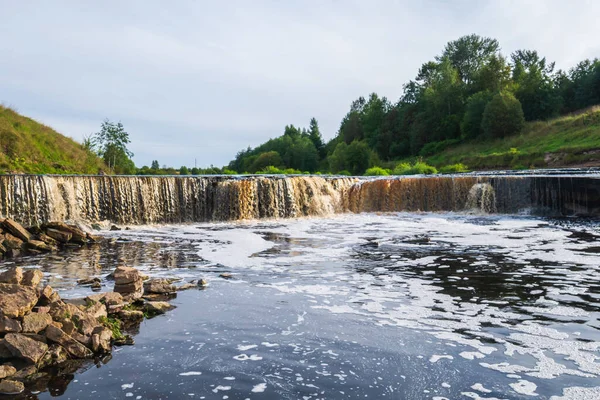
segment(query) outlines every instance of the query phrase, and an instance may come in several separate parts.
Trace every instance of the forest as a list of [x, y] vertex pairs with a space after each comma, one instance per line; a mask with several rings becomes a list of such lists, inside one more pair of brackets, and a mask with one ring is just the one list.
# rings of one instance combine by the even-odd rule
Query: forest
[[[354, 100], [341, 122], [336, 136], [325, 144], [316, 119], [311, 119], [308, 129], [289, 125], [284, 128], [283, 134], [256, 147], [240, 151], [227, 167], [220, 171], [244, 173], [337, 173], [359, 175], [370, 169], [370, 174], [378, 174], [378, 167], [385, 166], [393, 173], [427, 173], [427, 166], [420, 160], [462, 143], [477, 143], [505, 138], [520, 134], [528, 121], [546, 121], [600, 103], [600, 60], [583, 60], [567, 71], [555, 68], [555, 63], [551, 62], [534, 50], [517, 50], [507, 57], [502, 54], [499, 42], [495, 39], [472, 34], [447, 43], [440, 54], [420, 67], [415, 78], [404, 85], [402, 95], [395, 103], [375, 93]], [[460, 166], [446, 166], [451, 170], [464, 168]]]

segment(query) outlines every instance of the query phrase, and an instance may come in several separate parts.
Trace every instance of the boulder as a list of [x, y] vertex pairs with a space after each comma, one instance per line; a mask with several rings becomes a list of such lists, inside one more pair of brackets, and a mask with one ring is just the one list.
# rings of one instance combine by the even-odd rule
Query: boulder
[[0, 382], [0, 393], [3, 394], [10, 394], [12, 395], [22, 393], [24, 390], [24, 385], [22, 382], [11, 380], [5, 379]]
[[25, 228], [15, 221], [7, 217], [2, 224], [5, 230], [9, 232], [13, 235], [25, 242], [28, 242], [31, 238], [32, 235]]
[[77, 341], [60, 329], [50, 324], [46, 329], [46, 336], [49, 340], [58, 344], [65, 348], [68, 353], [77, 358], [89, 358], [93, 356], [92, 352], [86, 347], [82, 344]]
[[39, 240], [43, 241], [45, 243], [50, 246], [54, 247], [58, 246], [58, 241], [52, 238], [46, 234], [44, 233], [40, 233], [38, 236]]
[[149, 301], [144, 304], [145, 311], [146, 310], [149, 314], [154, 315], [163, 314], [172, 309], [176, 307], [167, 302], [163, 301]]
[[100, 317], [106, 317], [107, 315], [107, 309], [105, 304], [97, 302], [95, 302], [86, 307], [85, 312], [89, 315], [96, 319]]
[[71, 235], [70, 241], [81, 244], [85, 244], [87, 242], [86, 237], [86, 233], [77, 227], [72, 225], [68, 225], [62, 222], [51, 222], [46, 224], [48, 228], [53, 230], [67, 233]]
[[0, 283], [0, 308], [5, 316], [12, 318], [18, 318], [23, 316], [30, 311], [35, 306], [38, 301], [38, 297], [37, 293], [33, 288], [21, 286], [13, 284]]
[[177, 291], [182, 291], [195, 288], [197, 287], [197, 285], [192, 283], [185, 283], [176, 287]]
[[151, 279], [143, 283], [145, 293], [164, 294], [174, 293], [178, 290], [174, 285], [170, 284], [169, 280], [165, 279]]
[[31, 313], [24, 316], [22, 326], [24, 333], [37, 333], [45, 329], [48, 325], [52, 323], [52, 318], [49, 314], [39, 313]]
[[24, 335], [16, 333], [9, 333], [5, 336], [4, 341], [5, 345], [14, 356], [25, 360], [35, 365], [48, 349], [48, 345], [30, 338]]
[[96, 353], [100, 352], [107, 353], [111, 351], [111, 346], [112, 332], [107, 328], [102, 326], [97, 328], [93, 331], [91, 339], [92, 343], [92, 350]]
[[52, 289], [52, 287], [48, 285], [46, 285], [43, 289], [40, 296], [40, 306], [49, 305], [54, 303], [60, 301], [60, 295]]
[[40, 283], [43, 277], [43, 272], [38, 269], [27, 269], [23, 274], [23, 278], [20, 285], [35, 287], [37, 287]]
[[28, 377], [38, 372], [38, 368], [34, 365], [30, 365], [20, 370], [13, 375], [11, 376], [11, 380], [23, 381], [24, 380]]
[[0, 333], [18, 333], [22, 331], [22, 327], [20, 322], [17, 320], [9, 318], [5, 316], [1, 316], [3, 317], [0, 317]]
[[78, 285], [84, 286], [88, 286], [93, 284], [97, 282], [100, 283], [101, 281], [99, 277], [91, 277], [89, 278], [79, 279], [77, 282]]
[[89, 296], [85, 298], [87, 301], [100, 302], [106, 304], [107, 306], [116, 305], [121, 305], [125, 303], [121, 294], [116, 292], [104, 292], [106, 293], [101, 293]]
[[13, 366], [7, 365], [4, 365], [0, 366], [0, 379], [5, 379], [3, 378], [9, 377], [15, 374], [18, 371]]
[[0, 359], [5, 359], [10, 358], [12, 357], [12, 353], [10, 351], [7, 347], [5, 343], [4, 339], [0, 339]]
[[13, 267], [4, 272], [0, 273], [0, 283], [17, 284], [17, 285], [21, 284], [21, 282], [23, 278], [23, 269], [20, 267]]
[[141, 322], [144, 318], [144, 314], [142, 311], [136, 310], [122, 310], [117, 313], [119, 319], [123, 321], [128, 323], [132, 323]]
[[72, 234], [68, 232], [65, 232], [60, 230], [48, 228], [46, 231], [46, 233], [49, 237], [58, 242], [63, 243], [67, 243], [71, 240], [72, 236]]

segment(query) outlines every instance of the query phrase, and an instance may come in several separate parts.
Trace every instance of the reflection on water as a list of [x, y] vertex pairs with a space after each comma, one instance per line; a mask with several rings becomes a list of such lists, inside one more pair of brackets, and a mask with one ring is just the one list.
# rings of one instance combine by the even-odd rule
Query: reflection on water
[[[596, 245], [600, 232], [597, 221], [520, 218], [442, 214], [373, 214], [320, 219], [154, 227], [143, 227], [124, 232], [106, 233], [110, 240], [104, 244], [54, 256], [17, 260], [21, 265], [39, 265], [48, 273], [50, 282], [69, 296], [85, 295], [90, 289], [75, 286], [76, 279], [92, 276], [104, 277], [120, 263], [136, 266], [149, 275], [178, 276], [186, 280], [208, 278], [209, 288], [181, 293], [174, 301], [178, 308], [166, 315], [143, 323], [134, 346], [117, 350], [110, 362], [100, 368], [54, 373], [57, 382], [70, 382], [64, 396], [72, 398], [120, 397], [151, 398], [281, 399], [356, 398], [430, 399], [481, 398], [571, 398], [598, 398], [600, 394], [600, 323], [600, 257]], [[231, 281], [218, 277], [223, 271], [233, 274]], [[107, 291], [112, 282], [102, 279]]]

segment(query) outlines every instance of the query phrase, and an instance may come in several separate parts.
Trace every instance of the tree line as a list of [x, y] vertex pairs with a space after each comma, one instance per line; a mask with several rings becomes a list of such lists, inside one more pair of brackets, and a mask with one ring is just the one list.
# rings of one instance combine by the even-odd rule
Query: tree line
[[526, 121], [545, 120], [582, 109], [600, 103], [600, 59], [584, 60], [568, 71], [560, 70], [534, 50], [517, 50], [508, 57], [503, 56], [498, 40], [472, 34], [449, 42], [438, 56], [422, 65], [415, 78], [404, 85], [402, 97], [395, 103], [375, 93], [352, 102], [349, 110], [342, 120], [336, 136], [324, 145], [316, 120], [312, 118], [308, 129], [286, 126], [282, 136], [272, 139], [256, 147], [240, 151], [227, 167], [232, 171], [255, 173], [272, 166], [280, 170], [291, 169], [304, 172], [323, 172], [361, 174], [370, 167], [408, 158], [429, 156], [461, 142], [500, 138], [520, 133]]

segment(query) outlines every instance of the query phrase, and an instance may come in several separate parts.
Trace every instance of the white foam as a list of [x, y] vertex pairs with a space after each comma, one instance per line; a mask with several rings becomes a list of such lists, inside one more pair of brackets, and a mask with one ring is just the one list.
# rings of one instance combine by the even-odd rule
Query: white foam
[[526, 395], [531, 396], [535, 396], [539, 395], [534, 391], [537, 389], [537, 385], [535, 383], [525, 380], [519, 380], [518, 382], [509, 384], [517, 393]]
[[259, 383], [253, 387], [251, 391], [254, 393], [261, 393], [265, 391], [267, 387], [267, 384], [265, 383]]
[[202, 375], [202, 372], [196, 371], [187, 371], [189, 372], [184, 372], [179, 374], [179, 376], [197, 376]]

